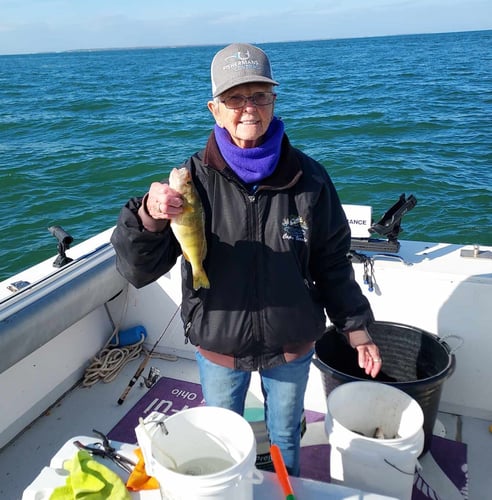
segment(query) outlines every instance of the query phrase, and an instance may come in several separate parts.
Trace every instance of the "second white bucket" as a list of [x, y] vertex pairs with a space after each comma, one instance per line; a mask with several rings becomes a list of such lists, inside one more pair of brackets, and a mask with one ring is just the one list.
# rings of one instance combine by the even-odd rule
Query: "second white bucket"
[[147, 473], [159, 481], [162, 498], [172, 500], [187, 500], [191, 499], [222, 500], [233, 498], [240, 500], [253, 500], [253, 483], [262, 481], [262, 474], [255, 469], [256, 451], [255, 439], [252, 428], [244, 418], [230, 410], [214, 407], [197, 407], [181, 411], [167, 418], [163, 415], [155, 412], [150, 415], [135, 430], [144, 457]]
[[[415, 471], [418, 457], [422, 452], [424, 444], [423, 419], [423, 411], [417, 402], [401, 390], [381, 383], [369, 381], [357, 381], [343, 384], [335, 388], [328, 396], [325, 429], [331, 447], [330, 458], [330, 473], [332, 482], [373, 493], [377, 493], [403, 500], [411, 500]], [[372, 437], [382, 433], [384, 438]]]

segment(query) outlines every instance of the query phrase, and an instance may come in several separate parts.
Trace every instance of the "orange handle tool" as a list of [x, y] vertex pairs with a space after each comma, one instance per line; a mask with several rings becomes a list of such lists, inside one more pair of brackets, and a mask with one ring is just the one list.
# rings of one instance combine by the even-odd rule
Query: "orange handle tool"
[[270, 448], [270, 452], [276, 473], [280, 483], [284, 495], [286, 500], [295, 500], [295, 496], [293, 490], [286, 467], [280, 450], [278, 446], [273, 443]]

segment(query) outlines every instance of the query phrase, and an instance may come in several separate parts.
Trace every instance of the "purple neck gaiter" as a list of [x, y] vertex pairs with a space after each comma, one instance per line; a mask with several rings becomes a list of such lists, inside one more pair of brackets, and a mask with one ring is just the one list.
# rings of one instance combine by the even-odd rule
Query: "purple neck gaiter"
[[274, 117], [264, 137], [264, 141], [260, 146], [252, 148], [241, 148], [234, 144], [227, 130], [215, 124], [214, 130], [217, 143], [220, 151], [226, 162], [242, 181], [248, 184], [257, 182], [269, 176], [274, 172], [280, 156], [282, 140], [284, 132], [284, 123], [279, 119]]

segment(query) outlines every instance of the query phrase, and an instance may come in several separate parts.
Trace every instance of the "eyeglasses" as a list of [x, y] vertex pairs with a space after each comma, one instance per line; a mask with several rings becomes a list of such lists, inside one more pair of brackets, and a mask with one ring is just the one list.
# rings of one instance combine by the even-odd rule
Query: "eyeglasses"
[[232, 95], [220, 100], [228, 109], [238, 109], [244, 107], [249, 100], [256, 106], [266, 106], [272, 104], [275, 98], [276, 94], [269, 92], [257, 92], [249, 96], [239, 95]]

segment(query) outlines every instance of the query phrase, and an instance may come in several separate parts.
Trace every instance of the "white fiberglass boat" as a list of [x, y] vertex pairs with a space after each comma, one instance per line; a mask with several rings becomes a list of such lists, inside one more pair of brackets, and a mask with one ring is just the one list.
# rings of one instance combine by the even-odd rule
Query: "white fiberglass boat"
[[[152, 382], [145, 372], [122, 404], [116, 403], [144, 358], [143, 351], [125, 364], [110, 383], [100, 382], [87, 387], [81, 382], [91, 361], [104, 347], [115, 330], [126, 330], [142, 324], [148, 334], [143, 345], [149, 352], [168, 325], [149, 363], [164, 377], [198, 383], [198, 374], [192, 346], [185, 343], [179, 311], [181, 293], [179, 264], [159, 280], [139, 290], [128, 284], [116, 271], [114, 250], [109, 242], [110, 229], [67, 250], [66, 255], [72, 260], [59, 268], [53, 267], [55, 256], [0, 283], [0, 448], [0, 497], [9, 500], [18, 499], [65, 443], [75, 436], [92, 435], [93, 428], [109, 432], [147, 392]], [[492, 365], [490, 358], [492, 351], [492, 271], [491, 248], [402, 240], [393, 254], [358, 250], [363, 260], [353, 259], [356, 277], [371, 303], [377, 320], [412, 325], [441, 338], [451, 337], [455, 362], [453, 373], [444, 383], [434, 432], [445, 439], [466, 444], [465, 487], [453, 489], [434, 461], [422, 460], [425, 481], [418, 485], [424, 498], [435, 498], [424, 491], [424, 486], [441, 498], [468, 498], [478, 500], [490, 497], [492, 490]], [[305, 404], [306, 409], [323, 414], [327, 411], [322, 372], [313, 364]], [[377, 498], [362, 494], [356, 497], [348, 490], [313, 480], [310, 487], [329, 498]], [[255, 378], [250, 391], [260, 399], [259, 386]], [[307, 488], [308, 480], [296, 480], [295, 488]], [[302, 441], [310, 440], [308, 432]]]

